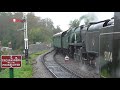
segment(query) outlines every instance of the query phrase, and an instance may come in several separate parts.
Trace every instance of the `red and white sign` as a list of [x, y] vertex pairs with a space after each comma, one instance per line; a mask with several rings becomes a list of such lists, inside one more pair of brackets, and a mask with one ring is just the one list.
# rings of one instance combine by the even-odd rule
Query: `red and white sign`
[[22, 56], [20, 55], [2, 55], [1, 58], [1, 68], [21, 68], [22, 60]]

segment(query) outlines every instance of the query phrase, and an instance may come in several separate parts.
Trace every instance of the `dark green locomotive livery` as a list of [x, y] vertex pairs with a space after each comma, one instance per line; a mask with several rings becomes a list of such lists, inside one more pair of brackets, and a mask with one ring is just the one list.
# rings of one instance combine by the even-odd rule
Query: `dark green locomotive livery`
[[61, 44], [62, 38], [62, 32], [58, 33], [53, 36], [53, 47], [60, 48], [62, 48], [62, 42]]
[[[101, 77], [120, 77], [120, 30], [120, 13], [115, 14], [114, 18], [113, 18], [98, 22], [92, 22], [88, 24], [90, 25], [84, 26], [86, 25], [82, 25], [78, 27], [73, 28], [61, 33], [61, 35], [60, 40], [56, 41], [54, 40], [58, 40], [54, 38], [59, 38], [59, 37], [54, 37], [53, 44], [56, 47], [60, 48], [60, 49], [71, 57], [75, 59], [80, 61], [89, 63], [89, 65], [92, 65], [96, 67], [98, 64], [99, 66], [99, 73]], [[59, 33], [58, 35], [55, 36], [59, 36]], [[56, 44], [57, 43], [59, 44]]]
[[[100, 41], [99, 39], [100, 43], [99, 49], [100, 67], [100, 71], [101, 71], [100, 73], [101, 77], [116, 78], [120, 78], [120, 24], [119, 26], [120, 22], [120, 12], [116, 12], [118, 13], [115, 13], [114, 19], [114, 23], [111, 27], [105, 28], [103, 29], [103, 33], [100, 34]], [[109, 33], [108, 31], [109, 29]]]

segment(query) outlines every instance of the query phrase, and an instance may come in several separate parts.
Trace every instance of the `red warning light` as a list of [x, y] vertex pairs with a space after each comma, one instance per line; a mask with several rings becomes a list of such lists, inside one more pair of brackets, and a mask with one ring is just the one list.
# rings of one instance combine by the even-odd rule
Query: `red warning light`
[[23, 20], [19, 19], [17, 19], [13, 18], [15, 19], [10, 20], [15, 23], [16, 22], [23, 22]]

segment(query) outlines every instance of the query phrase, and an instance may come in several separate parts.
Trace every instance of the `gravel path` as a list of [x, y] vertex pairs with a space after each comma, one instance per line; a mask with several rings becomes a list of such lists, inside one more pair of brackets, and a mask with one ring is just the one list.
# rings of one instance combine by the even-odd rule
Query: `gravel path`
[[56, 55], [56, 58], [59, 63], [64, 65], [66, 67], [78, 74], [84, 78], [99, 78], [99, 75], [97, 74], [95, 69], [89, 66], [81, 64], [81, 62], [70, 59], [68, 62], [65, 62], [63, 55]]
[[33, 78], [53, 78], [53, 77], [43, 64], [41, 59], [43, 55], [41, 55], [37, 57], [36, 62], [37, 63], [33, 64], [33, 72], [34, 70], [33, 74]]

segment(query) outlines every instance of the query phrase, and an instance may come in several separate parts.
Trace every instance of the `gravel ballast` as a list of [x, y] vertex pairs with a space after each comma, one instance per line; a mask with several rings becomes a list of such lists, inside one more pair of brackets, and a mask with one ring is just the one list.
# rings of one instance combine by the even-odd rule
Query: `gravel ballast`
[[43, 64], [42, 61], [42, 56], [44, 55], [41, 55], [39, 56], [35, 59], [36, 61], [37, 62], [33, 64], [33, 78], [53, 78], [53, 76], [51, 74], [46, 68]]
[[58, 62], [59, 63], [63, 65], [68, 68], [74, 72], [78, 74], [84, 78], [99, 78], [100, 77], [98, 73], [97, 75], [97, 70], [89, 66], [85, 65], [83, 65], [80, 61], [76, 61], [71, 59], [69, 61], [65, 62], [65, 57], [62, 55], [56, 55], [56, 58]]

